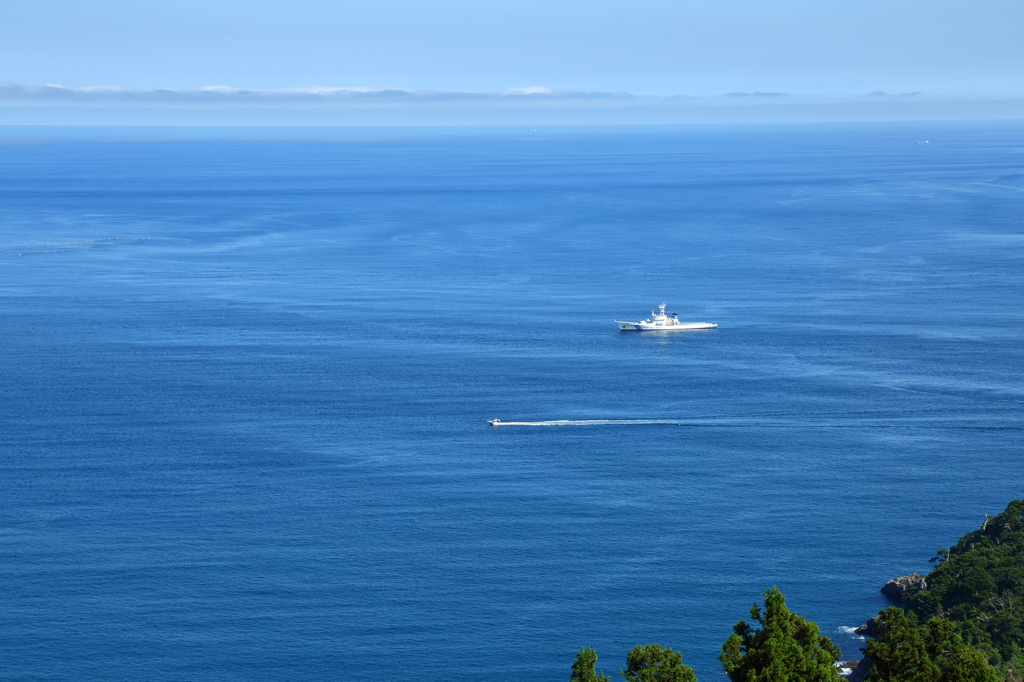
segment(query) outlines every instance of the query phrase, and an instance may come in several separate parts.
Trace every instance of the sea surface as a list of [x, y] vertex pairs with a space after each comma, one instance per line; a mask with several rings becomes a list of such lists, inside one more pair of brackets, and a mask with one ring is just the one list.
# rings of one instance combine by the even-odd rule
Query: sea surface
[[[718, 648], [766, 588], [779, 586], [793, 610], [814, 621], [854, 659], [863, 642], [849, 631], [887, 603], [878, 588], [891, 577], [930, 569], [928, 558], [1024, 493], [1024, 122], [760, 126], [426, 129], [174, 129], [0, 128], [0, 676], [5, 680], [563, 682], [578, 648], [593, 645], [614, 680], [630, 646], [654, 642], [680, 650], [702, 680], [721, 680]], [[684, 320], [718, 322], [707, 332], [619, 332], [612, 320], [640, 320], [663, 301]], [[493, 417], [509, 421], [612, 420], [608, 423], [490, 427]]]

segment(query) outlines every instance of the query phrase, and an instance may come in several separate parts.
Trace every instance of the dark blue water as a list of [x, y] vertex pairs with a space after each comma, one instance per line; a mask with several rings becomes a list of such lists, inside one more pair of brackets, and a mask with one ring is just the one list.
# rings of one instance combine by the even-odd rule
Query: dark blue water
[[[704, 680], [720, 679], [717, 649], [763, 590], [773, 585], [854, 657], [861, 642], [844, 632], [886, 604], [877, 589], [890, 577], [928, 569], [931, 554], [1024, 493], [1024, 125], [1019, 123], [618, 129], [315, 131], [172, 131], [0, 130], [8, 144], [0, 146], [0, 585], [0, 663], [6, 680], [152, 680], [563, 681], [579, 646], [596, 646], [605, 671], [617, 672], [630, 645], [655, 642], [678, 649]], [[663, 300], [685, 320], [719, 322], [715, 332], [618, 333], [612, 319], [638, 319]], [[490, 428], [491, 419], [681, 419], [690, 424]]]

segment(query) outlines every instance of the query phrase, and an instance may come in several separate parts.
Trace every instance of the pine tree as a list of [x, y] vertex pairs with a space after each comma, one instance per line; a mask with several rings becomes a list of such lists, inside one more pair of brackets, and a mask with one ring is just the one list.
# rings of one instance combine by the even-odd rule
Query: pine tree
[[932, 661], [940, 671], [939, 682], [998, 682], [998, 677], [995, 671], [988, 663], [980, 652], [964, 644], [953, 623], [943, 618], [933, 618], [926, 624], [924, 636], [925, 649]]
[[935, 560], [936, 567], [926, 577], [928, 588], [911, 594], [904, 605], [906, 611], [914, 614], [923, 622], [938, 615], [950, 621], [965, 644], [981, 651], [990, 659], [1012, 660], [1024, 647], [1024, 499], [1010, 501], [1004, 512], [994, 517], [987, 514], [979, 529], [965, 535], [949, 548], [940, 548]]
[[841, 682], [835, 663], [841, 655], [839, 648], [827, 637], [821, 636], [817, 625], [788, 610], [781, 592], [774, 587], [764, 592], [764, 611], [755, 604], [751, 609], [751, 619], [762, 626], [758, 630], [741, 620], [734, 628], [734, 632], [723, 645], [719, 658], [732, 682]]
[[965, 644], [956, 630], [955, 624], [944, 618], [932, 618], [924, 627], [916, 627], [904, 610], [895, 606], [879, 612], [876, 638], [868, 642], [865, 653], [875, 661], [866, 682], [998, 682], [999, 677], [981, 652]]
[[610, 677], [601, 673], [597, 673], [595, 668], [598, 658], [595, 649], [588, 647], [582, 647], [577, 654], [572, 666], [570, 682], [608, 682]]
[[990, 666], [981, 652], [970, 647], [961, 645], [942, 661], [940, 682], [999, 682], [999, 677], [994, 669]]
[[[864, 682], [937, 682], [940, 677], [940, 671], [927, 650], [924, 639], [908, 620], [904, 611], [896, 606], [881, 610], [877, 618], [876, 633], [874, 639], [869, 640], [864, 651], [873, 661], [873, 667]], [[933, 644], [945, 646], [938, 638]]]
[[629, 682], [696, 682], [696, 676], [693, 669], [683, 664], [681, 653], [676, 652], [669, 648], [663, 648], [657, 644], [649, 644], [642, 646], [636, 646], [627, 653], [627, 668], [619, 673]]

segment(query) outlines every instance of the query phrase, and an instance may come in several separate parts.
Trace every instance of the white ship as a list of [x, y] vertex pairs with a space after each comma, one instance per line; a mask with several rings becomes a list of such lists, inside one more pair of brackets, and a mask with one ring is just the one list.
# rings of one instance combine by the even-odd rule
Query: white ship
[[669, 315], [665, 314], [666, 304], [662, 303], [658, 306], [659, 312], [652, 311], [652, 316], [645, 320], [638, 322], [615, 321], [620, 330], [628, 331], [677, 330], [696, 330], [717, 328], [717, 323], [699, 322], [688, 323], [679, 321], [676, 312]]

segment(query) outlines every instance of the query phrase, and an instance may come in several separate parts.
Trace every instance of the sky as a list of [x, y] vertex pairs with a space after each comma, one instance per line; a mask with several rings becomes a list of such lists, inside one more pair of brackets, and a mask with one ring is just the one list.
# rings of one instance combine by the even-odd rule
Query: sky
[[[424, 121], [440, 111], [475, 111], [495, 120], [517, 111], [603, 112], [603, 116], [694, 117], [694, 110], [726, 112], [740, 107], [778, 114], [786, 109], [859, 111], [861, 117], [958, 116], [1021, 117], [1021, 106], [1006, 103], [1024, 98], [1024, 3], [1019, 0], [858, 0], [637, 0], [613, 2], [602, 0], [377, 0], [370, 2], [307, 0], [32, 0], [0, 0], [0, 124], [101, 116], [99, 110], [136, 110], [183, 120], [205, 116], [256, 120], [255, 110], [301, 118], [300, 110], [317, 119], [374, 117], [369, 111], [424, 111]], [[181, 94], [172, 102], [152, 94], [160, 90]]]

